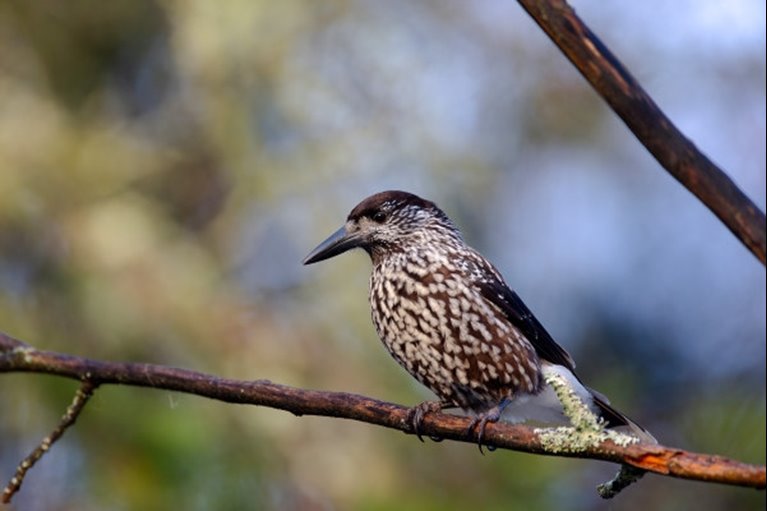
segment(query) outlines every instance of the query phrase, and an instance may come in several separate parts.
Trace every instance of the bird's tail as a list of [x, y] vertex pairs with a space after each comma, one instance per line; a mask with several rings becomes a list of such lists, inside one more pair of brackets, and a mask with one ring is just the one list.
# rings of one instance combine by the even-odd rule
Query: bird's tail
[[658, 442], [649, 431], [611, 406], [605, 397], [592, 389], [587, 389], [590, 391], [593, 401], [598, 413], [605, 421], [608, 428], [619, 429], [626, 429], [632, 434], [637, 437], [643, 442], [657, 444]]
[[[545, 363], [541, 366], [545, 380], [557, 380], [567, 385], [583, 403], [587, 405], [590, 410], [605, 421], [606, 427], [631, 434], [639, 438], [641, 442], [652, 443], [657, 443], [656, 439], [644, 428], [611, 406], [608, 399], [598, 392], [586, 387], [570, 369], [558, 364]], [[550, 384], [546, 384], [537, 395], [518, 395], [506, 408], [503, 415], [504, 420], [511, 422], [521, 422], [532, 421], [547, 424], [555, 424], [571, 420], [564, 413], [563, 406], [557, 394]]]

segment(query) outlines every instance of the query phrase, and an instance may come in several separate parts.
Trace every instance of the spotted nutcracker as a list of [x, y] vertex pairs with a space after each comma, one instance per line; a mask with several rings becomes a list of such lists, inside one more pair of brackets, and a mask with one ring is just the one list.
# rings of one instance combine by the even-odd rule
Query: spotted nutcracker
[[466, 243], [454, 223], [432, 202], [403, 191], [386, 191], [366, 198], [351, 211], [344, 226], [316, 247], [302, 262], [309, 264], [330, 258], [354, 248], [363, 248], [369, 255], [373, 264], [369, 296], [375, 328], [384, 345], [397, 362], [439, 397], [440, 402], [425, 402], [414, 408], [411, 415], [416, 433], [425, 414], [445, 408], [460, 408], [475, 415], [471, 430], [479, 425], [477, 436], [480, 446], [486, 424], [502, 418], [511, 422], [532, 420], [560, 424], [564, 418], [561, 404], [544, 377], [549, 372], [556, 372], [565, 379], [581, 399], [611, 428], [623, 426], [644, 440], [652, 440], [652, 436], [610, 405], [604, 397], [585, 387], [574, 373], [575, 363], [569, 354], [559, 346], [490, 262]]

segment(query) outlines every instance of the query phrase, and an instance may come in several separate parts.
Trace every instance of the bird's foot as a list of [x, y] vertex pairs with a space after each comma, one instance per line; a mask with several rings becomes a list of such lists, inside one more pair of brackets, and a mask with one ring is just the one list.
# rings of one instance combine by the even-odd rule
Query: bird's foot
[[[498, 422], [501, 418], [503, 411], [510, 402], [509, 398], [504, 398], [499, 404], [481, 413], [473, 418], [467, 429], [467, 434], [471, 435], [471, 433], [477, 428], [477, 441], [480, 453], [484, 454], [483, 447], [483, 439], [485, 432], [488, 423], [493, 423]], [[495, 446], [488, 445], [488, 451], [495, 451]]]
[[[425, 401], [409, 409], [407, 421], [408, 420], [411, 424], [418, 439], [422, 442], [424, 441], [421, 434], [420, 429], [424, 418], [426, 414], [440, 412], [449, 406], [449, 405], [439, 401]], [[443, 439], [436, 437], [430, 437], [433, 441], [438, 442]]]

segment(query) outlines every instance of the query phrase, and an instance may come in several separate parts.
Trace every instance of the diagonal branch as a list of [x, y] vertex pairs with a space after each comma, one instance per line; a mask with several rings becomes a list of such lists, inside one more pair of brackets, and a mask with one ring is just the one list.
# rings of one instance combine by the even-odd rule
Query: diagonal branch
[[589, 28], [579, 18], [565, 0], [518, 0], [521, 5], [625, 123], [638, 139], [664, 168], [707, 206], [764, 265], [767, 248], [767, 224], [764, 213], [738, 188], [736, 184], [690, 141], [660, 109], [631, 74]]
[[[94, 385], [117, 384], [162, 389], [192, 394], [231, 403], [258, 405], [288, 411], [298, 416], [311, 415], [351, 419], [414, 434], [408, 408], [349, 393], [308, 390], [277, 384], [265, 380], [247, 381], [227, 379], [193, 371], [142, 363], [107, 362], [36, 349], [0, 332], [0, 372], [27, 372], [51, 374], [82, 381], [87, 380]], [[622, 446], [610, 440], [575, 450], [551, 447], [537, 429], [522, 425], [488, 424], [484, 439], [487, 445], [523, 452], [600, 460], [628, 465], [658, 474], [680, 478], [764, 489], [766, 484], [765, 466], [747, 464], [719, 456], [693, 453], [660, 445], [636, 443]], [[424, 419], [419, 432], [429, 436], [465, 442], [476, 442], [475, 436], [467, 430], [471, 418], [444, 414], [429, 414]]]
[[9, 503], [12, 497], [20, 488], [26, 474], [42, 457], [51, 448], [54, 443], [60, 439], [69, 427], [73, 425], [92, 395], [96, 386], [91, 381], [85, 380], [75, 394], [72, 402], [62, 417], [59, 423], [51, 433], [43, 439], [39, 445], [26, 457], [20, 462], [14, 475], [4, 489], [0, 498], [0, 502], [5, 503]]

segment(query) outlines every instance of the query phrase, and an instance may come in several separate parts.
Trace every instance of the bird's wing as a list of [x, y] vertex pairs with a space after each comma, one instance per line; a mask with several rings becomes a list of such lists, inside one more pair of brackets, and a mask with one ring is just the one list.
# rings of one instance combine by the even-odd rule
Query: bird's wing
[[480, 287], [480, 292], [485, 299], [499, 308], [513, 325], [524, 335], [533, 346], [540, 357], [552, 363], [564, 366], [572, 371], [576, 367], [573, 359], [551, 336], [528, 308], [517, 294], [498, 278], [484, 279], [476, 284]]

